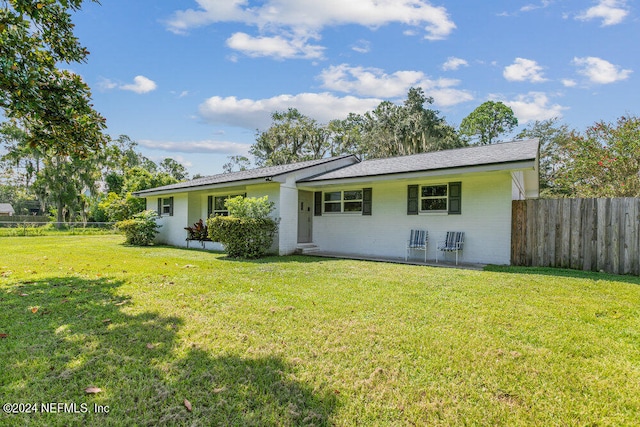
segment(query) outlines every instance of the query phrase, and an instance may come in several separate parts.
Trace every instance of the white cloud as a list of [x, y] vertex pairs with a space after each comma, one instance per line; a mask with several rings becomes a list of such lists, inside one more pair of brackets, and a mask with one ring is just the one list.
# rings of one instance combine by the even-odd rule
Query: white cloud
[[472, 94], [468, 91], [444, 87], [446, 88], [442, 88], [431, 90], [426, 94], [434, 98], [434, 104], [438, 106], [444, 107], [448, 107], [456, 105], [465, 102], [472, 101], [474, 98]]
[[450, 19], [445, 8], [434, 6], [424, 0], [352, 0], [348, 2], [341, 0], [325, 0], [321, 2], [314, 0], [265, 0], [261, 6], [251, 6], [247, 0], [198, 0], [199, 10], [191, 9], [175, 12], [173, 18], [168, 21], [168, 26], [171, 31], [180, 33], [192, 28], [219, 22], [240, 22], [262, 28], [272, 27], [293, 29], [295, 33], [316, 32], [327, 26], [355, 24], [371, 27], [377, 27], [391, 23], [400, 23], [415, 27], [423, 27], [426, 32], [426, 39], [442, 39], [449, 35], [456, 26]]
[[551, 1], [549, 0], [542, 0], [540, 4], [528, 4], [522, 7], [521, 7], [520, 11], [523, 12], [527, 12], [548, 7], [551, 3]]
[[608, 84], [627, 79], [632, 72], [632, 70], [626, 69], [621, 69], [617, 66], [603, 59], [595, 57], [585, 57], [579, 58], [577, 57], [571, 62], [579, 68], [578, 72], [588, 78], [590, 82], [600, 84]]
[[152, 91], [156, 89], [157, 87], [156, 83], [145, 76], [141, 75], [134, 77], [134, 84], [127, 84], [118, 86], [120, 89], [125, 90], [132, 91], [139, 94], [147, 93]]
[[[272, 48], [277, 58], [288, 57], [281, 54], [303, 40], [306, 49], [301, 49], [298, 45], [298, 50], [306, 53], [295, 57], [316, 58], [319, 46], [306, 46], [306, 40], [313, 38], [320, 39], [320, 32], [327, 26], [358, 25], [374, 28], [393, 23], [398, 23], [422, 30], [425, 38], [431, 40], [445, 39], [456, 27], [444, 7], [431, 5], [427, 0], [351, 0], [347, 3], [343, 0], [265, 0], [259, 5], [252, 5], [246, 0], [197, 0], [200, 7], [196, 10], [192, 9], [177, 11], [167, 23], [168, 29], [176, 34], [185, 33], [190, 29], [220, 22], [234, 22], [256, 27], [260, 31], [260, 36], [252, 37], [242, 33], [235, 33], [227, 44], [233, 48], [238, 45], [252, 48], [243, 50], [255, 56], [266, 56], [270, 51], [267, 47], [259, 48], [261, 44], [276, 44]], [[315, 53], [310, 56], [308, 48]]]
[[562, 117], [562, 111], [569, 109], [558, 104], [550, 105], [549, 97], [545, 93], [539, 92], [530, 92], [527, 94], [517, 96], [515, 100], [509, 101], [502, 101], [511, 108], [518, 119], [520, 125], [531, 121], [540, 120], [545, 120], [557, 117]]
[[101, 77], [98, 82], [98, 86], [100, 90], [110, 90], [118, 87], [118, 84], [109, 79]]
[[427, 96], [433, 96], [435, 105], [450, 106], [473, 99], [472, 95], [466, 91], [454, 88], [460, 84], [459, 80], [442, 78], [437, 80], [429, 79], [422, 71], [399, 71], [389, 74], [378, 68], [352, 67], [346, 64], [332, 66], [322, 71], [318, 77], [322, 82], [322, 86], [328, 89], [348, 93], [353, 93], [363, 96], [370, 96], [380, 98], [397, 98], [405, 96], [411, 87], [421, 87]]
[[271, 121], [271, 114], [276, 111], [285, 111], [290, 108], [297, 108], [301, 113], [317, 120], [321, 123], [326, 123], [334, 119], [345, 119], [351, 112], [361, 114], [374, 108], [383, 100], [374, 98], [359, 98], [351, 96], [337, 97], [328, 93], [303, 93], [296, 95], [281, 95], [270, 98], [257, 100], [249, 99], [239, 99], [235, 97], [224, 97], [215, 96], [208, 99], [199, 106], [199, 113], [202, 119], [209, 123], [223, 124], [240, 127], [252, 130], [269, 128]]
[[509, 81], [528, 81], [534, 83], [543, 82], [547, 80], [543, 76], [542, 67], [532, 60], [523, 58], [516, 58], [513, 64], [506, 67], [503, 72], [503, 76]]
[[250, 146], [251, 145], [234, 142], [209, 140], [193, 141], [166, 141], [144, 140], [138, 140], [139, 145], [149, 149], [173, 152], [190, 153], [203, 153], [226, 154], [247, 154]]
[[562, 79], [561, 81], [564, 86], [567, 87], [575, 87], [577, 84], [575, 80], [571, 79]]
[[460, 58], [454, 57], [449, 57], [446, 62], [442, 65], [442, 69], [445, 71], [452, 70], [456, 70], [463, 66], [468, 66], [468, 62], [465, 60]]
[[626, 7], [626, 0], [600, 0], [596, 6], [594, 6], [579, 14], [575, 19], [586, 21], [596, 19], [602, 19], [602, 26], [607, 26], [619, 24], [630, 13]]
[[355, 52], [362, 53], [366, 53], [370, 52], [371, 48], [370, 42], [366, 40], [358, 40], [358, 42], [351, 47]]
[[526, 13], [531, 12], [535, 10], [542, 9], [546, 8], [554, 2], [551, 0], [542, 0], [539, 4], [534, 3], [530, 3], [523, 6], [516, 12], [512, 12], [504, 11], [497, 14], [497, 16], [502, 17], [506, 17], [517, 16], [521, 13]]
[[171, 94], [176, 96], [178, 98], [183, 98], [188, 96], [189, 95], [189, 91], [188, 90], [184, 90], [180, 92], [176, 91], [170, 91]]
[[318, 77], [322, 82], [322, 86], [328, 89], [348, 93], [355, 93], [366, 96], [373, 96], [385, 98], [392, 98], [404, 95], [411, 86], [416, 86], [420, 81], [425, 79], [424, 73], [417, 71], [398, 71], [391, 74], [387, 74], [382, 70], [377, 68], [351, 67], [345, 63], [337, 66], [331, 66], [323, 70]]
[[131, 84], [123, 84], [114, 82], [113, 80], [101, 77], [98, 82], [98, 86], [100, 90], [107, 90], [118, 89], [123, 90], [132, 91], [139, 94], [147, 93], [156, 89], [157, 87], [156, 83], [144, 76], [139, 75], [134, 78], [134, 82]]
[[242, 52], [251, 57], [262, 57], [267, 56], [281, 59], [292, 58], [320, 59], [323, 55], [324, 48], [320, 46], [307, 44], [307, 37], [287, 39], [281, 36], [267, 37], [253, 37], [245, 33], [237, 32], [232, 35], [227, 41], [227, 46], [235, 50]]

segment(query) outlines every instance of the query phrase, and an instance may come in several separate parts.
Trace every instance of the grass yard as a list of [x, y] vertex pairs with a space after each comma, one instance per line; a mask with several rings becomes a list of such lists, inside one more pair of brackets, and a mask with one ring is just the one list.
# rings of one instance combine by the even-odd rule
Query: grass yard
[[[399, 425], [610, 426], [637, 425], [640, 421], [640, 278], [545, 269], [494, 268], [486, 272], [295, 256], [249, 262], [229, 260], [221, 254], [164, 247], [137, 248], [124, 246], [120, 235], [86, 236], [1, 237], [0, 242], [0, 403], [62, 403], [52, 407], [59, 413], [0, 414], [0, 425], [112, 425], [116, 426], [195, 425]], [[95, 413], [95, 405], [108, 406], [108, 413]], [[99, 393], [86, 393], [88, 386], [101, 389]]]

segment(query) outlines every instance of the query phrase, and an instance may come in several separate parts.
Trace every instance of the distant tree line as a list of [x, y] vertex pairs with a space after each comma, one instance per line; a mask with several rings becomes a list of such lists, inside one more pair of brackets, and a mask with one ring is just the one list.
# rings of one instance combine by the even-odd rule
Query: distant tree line
[[[475, 145], [482, 145], [500, 142], [517, 127], [518, 121], [511, 108], [501, 102], [489, 101], [483, 103], [463, 119], [458, 129], [448, 124], [439, 111], [429, 108], [434, 99], [426, 96], [421, 88], [411, 88], [402, 104], [383, 101], [374, 110], [360, 115], [352, 113], [345, 119], [322, 124], [302, 114], [296, 108], [272, 113], [272, 125], [266, 130], [257, 132], [256, 139], [249, 152], [257, 166], [270, 166], [345, 154], [356, 154], [365, 159], [408, 155]], [[581, 133], [563, 124], [556, 118], [531, 123], [512, 138], [517, 139], [539, 138], [540, 142], [540, 175], [541, 197], [640, 197], [640, 118], [628, 115], [619, 118], [616, 123], [598, 122]], [[226, 172], [249, 169], [251, 162], [246, 156], [232, 156], [224, 167]]]
[[109, 138], [103, 150], [86, 155], [63, 154], [46, 148], [29, 144], [28, 131], [9, 122], [0, 125], [0, 139], [7, 153], [0, 158], [0, 200], [12, 204], [17, 214], [28, 214], [35, 201], [42, 213], [50, 213], [57, 222], [82, 221], [117, 221], [128, 218], [145, 208], [145, 200], [131, 196], [131, 192], [174, 183], [188, 179], [188, 174], [184, 166], [172, 159], [165, 159], [157, 164], [136, 151], [137, 143], [124, 134], [115, 139]]

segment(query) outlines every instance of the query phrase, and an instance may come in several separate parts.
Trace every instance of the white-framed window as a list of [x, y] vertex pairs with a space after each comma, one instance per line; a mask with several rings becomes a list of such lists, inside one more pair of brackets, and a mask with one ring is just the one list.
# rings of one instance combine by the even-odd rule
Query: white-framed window
[[407, 215], [413, 215], [435, 213], [441, 214], [462, 215], [462, 181], [454, 182], [424, 185], [413, 184], [407, 185]]
[[356, 190], [345, 190], [328, 192], [324, 192], [323, 198], [324, 212], [327, 213], [362, 213], [363, 207], [363, 189], [358, 189]]
[[246, 193], [241, 194], [237, 194], [214, 196], [208, 196], [208, 216], [228, 216], [229, 214], [228, 210], [225, 205], [226, 200], [240, 196], [246, 197]]
[[448, 184], [436, 184], [434, 185], [422, 185], [420, 188], [420, 212], [448, 212]]
[[173, 216], [173, 210], [174, 198], [172, 197], [164, 198], [160, 197], [159, 199], [158, 197], [158, 209], [157, 207], [158, 216], [162, 217], [163, 216]]

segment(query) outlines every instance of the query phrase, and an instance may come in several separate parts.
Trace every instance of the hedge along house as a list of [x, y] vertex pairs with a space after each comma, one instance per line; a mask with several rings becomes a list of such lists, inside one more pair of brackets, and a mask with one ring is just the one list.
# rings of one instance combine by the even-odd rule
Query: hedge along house
[[[177, 184], [136, 192], [136, 196], [147, 198], [147, 209], [159, 210], [161, 227], [157, 242], [178, 246], [186, 246], [186, 227], [211, 215], [225, 215], [224, 200], [235, 195], [254, 197], [268, 196], [275, 204], [274, 217], [280, 219], [279, 233], [273, 247], [281, 255], [290, 254], [303, 247], [336, 254], [397, 259], [403, 257], [411, 229], [425, 229], [429, 235], [427, 258], [435, 260], [437, 241], [444, 240], [447, 231], [465, 231], [465, 242], [461, 257], [462, 262], [477, 263], [509, 264], [511, 239], [511, 201], [538, 197], [539, 186], [538, 165], [539, 140], [534, 139], [483, 146], [478, 146], [383, 159], [361, 161], [355, 156], [349, 155], [211, 176]], [[223, 249], [218, 243], [207, 242], [208, 249]]]

